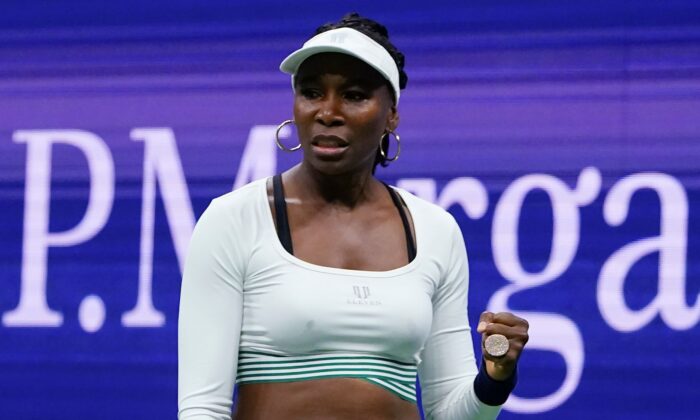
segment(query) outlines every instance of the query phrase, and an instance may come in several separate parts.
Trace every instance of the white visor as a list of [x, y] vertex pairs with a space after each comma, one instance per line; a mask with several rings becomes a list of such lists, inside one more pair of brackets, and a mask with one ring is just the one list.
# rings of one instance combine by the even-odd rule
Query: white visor
[[355, 29], [345, 27], [327, 31], [317, 35], [305, 42], [301, 48], [295, 51], [285, 58], [280, 65], [280, 70], [292, 75], [292, 84], [294, 84], [294, 77], [303, 61], [315, 54], [326, 52], [336, 52], [350, 55], [363, 61], [378, 71], [383, 77], [389, 81], [394, 91], [397, 106], [400, 94], [399, 72], [395, 62], [387, 50], [371, 38]]

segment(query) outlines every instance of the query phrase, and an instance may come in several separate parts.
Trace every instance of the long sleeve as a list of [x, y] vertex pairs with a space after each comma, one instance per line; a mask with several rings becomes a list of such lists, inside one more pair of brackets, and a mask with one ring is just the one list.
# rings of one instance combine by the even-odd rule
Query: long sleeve
[[178, 333], [178, 416], [179, 420], [230, 419], [233, 389], [236, 376], [238, 354], [242, 317], [242, 283], [245, 267], [240, 248], [241, 239], [236, 240], [236, 219], [215, 199], [197, 223], [191, 239], [184, 269], [181, 293]]
[[430, 334], [423, 349], [418, 370], [422, 393], [423, 406], [426, 419], [433, 420], [483, 420], [496, 418], [500, 410], [500, 406], [490, 406], [479, 400], [474, 389], [474, 381], [478, 373], [467, 314], [468, 271], [466, 251], [462, 235], [456, 222], [452, 218], [451, 245], [449, 262], [437, 291], [433, 298], [433, 321]]

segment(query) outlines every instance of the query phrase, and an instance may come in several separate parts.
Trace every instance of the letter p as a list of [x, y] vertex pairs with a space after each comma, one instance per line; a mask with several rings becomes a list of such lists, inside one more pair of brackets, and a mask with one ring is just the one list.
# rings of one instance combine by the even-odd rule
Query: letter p
[[[47, 266], [48, 248], [52, 246], [72, 246], [90, 239], [103, 228], [111, 212], [114, 195], [114, 164], [108, 148], [102, 139], [92, 133], [79, 130], [22, 130], [14, 132], [13, 142], [27, 144], [27, 153], [22, 264], [20, 298], [16, 308], [3, 314], [2, 320], [4, 325], [9, 327], [22, 326], [32, 326], [57, 327], [63, 323], [63, 314], [48, 307], [46, 296]], [[83, 152], [87, 160], [90, 177], [90, 189], [88, 205], [82, 220], [71, 229], [60, 232], [49, 232], [51, 173], [51, 160], [52, 146], [57, 143], [75, 146]]]

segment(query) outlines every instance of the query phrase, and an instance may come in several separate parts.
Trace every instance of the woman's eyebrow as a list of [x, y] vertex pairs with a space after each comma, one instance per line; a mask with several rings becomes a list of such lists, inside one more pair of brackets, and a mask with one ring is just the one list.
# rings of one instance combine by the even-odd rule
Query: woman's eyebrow
[[344, 83], [343, 84], [347, 86], [348, 85], [357, 85], [362, 86], [369, 85], [368, 81], [365, 79], [357, 77], [351, 79], [349, 79]]
[[356, 77], [346, 81], [343, 85], [344, 87], [355, 86], [371, 90], [373, 90], [382, 85], [382, 81], [376, 81], [372, 80], [362, 77]]

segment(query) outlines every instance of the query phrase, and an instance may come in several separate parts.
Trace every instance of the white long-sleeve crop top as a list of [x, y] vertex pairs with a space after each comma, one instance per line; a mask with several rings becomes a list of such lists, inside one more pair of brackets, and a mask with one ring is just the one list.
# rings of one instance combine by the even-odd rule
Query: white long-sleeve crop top
[[475, 393], [474, 380], [478, 372], [467, 317], [468, 268], [465, 247], [459, 227], [449, 213], [402, 190], [398, 190], [413, 219], [417, 248], [416, 257], [404, 267], [382, 272], [351, 270], [319, 266], [300, 260], [287, 252], [278, 239], [267, 197], [266, 180], [260, 180], [213, 200], [196, 225], [190, 244], [183, 275], [179, 320], [179, 368], [178, 395], [180, 420], [230, 419], [234, 383], [304, 380], [327, 377], [358, 377], [372, 382], [408, 400], [415, 401], [415, 372], [420, 380], [424, 413], [427, 419], [494, 419], [501, 408], [481, 402]]

